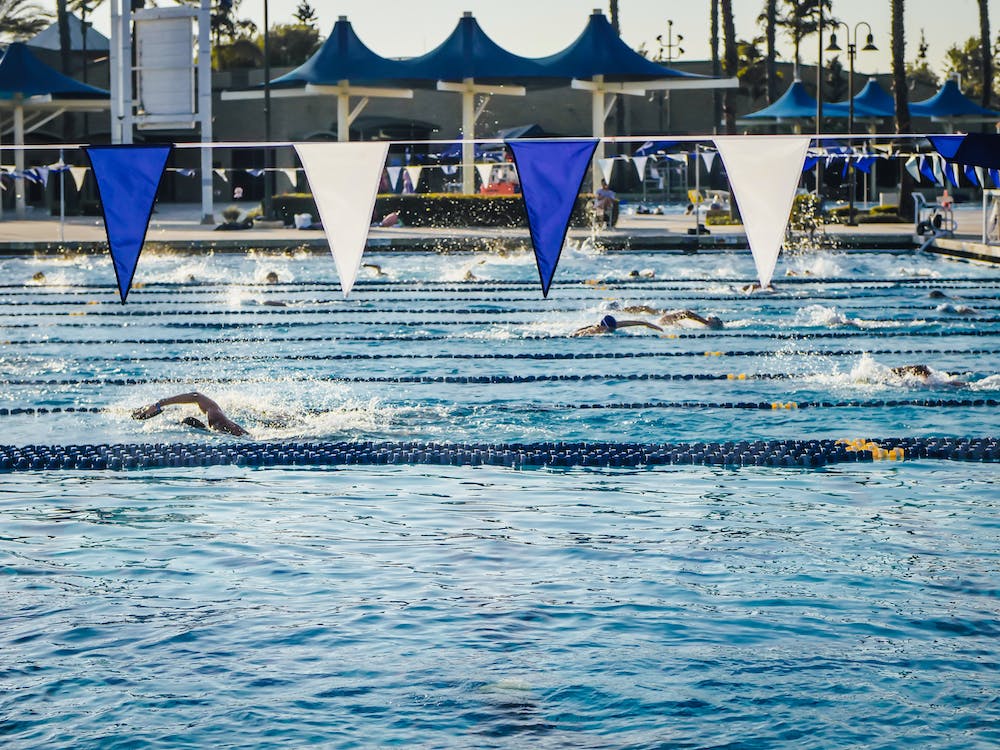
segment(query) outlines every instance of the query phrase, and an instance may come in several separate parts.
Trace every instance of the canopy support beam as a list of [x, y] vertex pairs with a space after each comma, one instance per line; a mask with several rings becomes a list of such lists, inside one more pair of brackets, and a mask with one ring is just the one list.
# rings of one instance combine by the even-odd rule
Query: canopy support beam
[[461, 83], [438, 81], [436, 90], [462, 93], [462, 168], [463, 194], [473, 194], [475, 187], [475, 151], [473, 142], [475, 138], [475, 123], [485, 107], [486, 102], [477, 110], [475, 103], [475, 96], [480, 93], [489, 97], [494, 95], [523, 96], [527, 93], [523, 86], [477, 85], [473, 78], [465, 78]]
[[[15, 152], [15, 187], [16, 217], [23, 220], [26, 216], [26, 204], [24, 192], [24, 182], [23, 173], [25, 166], [25, 156], [23, 148], [17, 148]], [[24, 126], [24, 111], [22, 98], [19, 94], [15, 96], [14, 121], [14, 145], [23, 146], [25, 133]]]

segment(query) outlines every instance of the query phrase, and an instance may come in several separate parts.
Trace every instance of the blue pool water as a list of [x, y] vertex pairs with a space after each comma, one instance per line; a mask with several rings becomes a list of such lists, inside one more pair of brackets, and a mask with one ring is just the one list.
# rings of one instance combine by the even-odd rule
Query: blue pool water
[[[986, 748], [999, 744], [1000, 531], [996, 465], [939, 461], [905, 461], [805, 469], [678, 467], [632, 470], [419, 466], [259, 469], [223, 467], [126, 472], [34, 471], [0, 475], [0, 745], [13, 748], [362, 747], [895, 747]], [[4, 443], [17, 445], [234, 440], [191, 433], [176, 409], [146, 423], [130, 420], [131, 408], [193, 387], [214, 397], [259, 440], [660, 441], [909, 435], [995, 436], [995, 408], [947, 405], [948, 400], [997, 397], [1000, 271], [912, 254], [810, 254], [782, 260], [772, 296], [739, 291], [754, 276], [747, 254], [606, 254], [565, 252], [550, 298], [542, 301], [528, 255], [371, 255], [387, 276], [366, 270], [350, 299], [342, 300], [329, 257], [302, 255], [144, 255], [128, 307], [115, 303], [111, 266], [104, 256], [0, 260], [0, 408], [49, 406], [59, 413], [0, 415]], [[566, 334], [605, 315], [611, 303], [692, 309], [724, 318], [723, 331], [670, 328], [664, 338], [630, 329], [612, 337], [572, 338]], [[741, 401], [864, 402], [870, 405], [771, 410], [733, 410]], [[933, 368], [929, 384], [893, 375], [889, 368], [915, 362]], [[260, 284], [272, 268], [282, 283]]]

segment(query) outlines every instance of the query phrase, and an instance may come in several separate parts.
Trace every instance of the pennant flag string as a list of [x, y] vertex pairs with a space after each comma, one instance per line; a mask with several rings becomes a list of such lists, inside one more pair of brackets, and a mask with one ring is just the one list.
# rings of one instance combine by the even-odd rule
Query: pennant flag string
[[335, 263], [345, 298], [350, 293], [360, 268], [379, 186], [388, 153], [389, 142], [357, 142], [353, 143], [311, 143], [295, 144], [295, 149], [305, 171]]
[[715, 137], [715, 142], [724, 165], [736, 200], [739, 206], [761, 286], [765, 287], [770, 284], [789, 218], [809, 143], [809, 137], [789, 138], [774, 136], [741, 137]]
[[508, 141], [507, 146], [512, 152], [520, 180], [523, 200], [528, 218], [529, 228], [544, 298], [547, 296], [563, 247], [571, 215], [598, 142], [596, 139], [553, 142], [529, 141]]
[[84, 148], [94, 170], [109, 246], [117, 279], [122, 305], [126, 302], [144, 242], [157, 191], [161, 183], [166, 163], [173, 149], [171, 145], [140, 146], [128, 145], [124, 146], [89, 146]]

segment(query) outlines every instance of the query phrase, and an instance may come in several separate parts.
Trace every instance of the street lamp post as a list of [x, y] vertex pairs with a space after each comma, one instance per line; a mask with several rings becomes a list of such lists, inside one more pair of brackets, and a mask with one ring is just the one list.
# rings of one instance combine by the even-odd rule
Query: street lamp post
[[[666, 61], [669, 68], [676, 54], [677, 58], [685, 52], [679, 43], [684, 39], [683, 35], [679, 34], [674, 39], [673, 32], [673, 20], [667, 20], [667, 39], [664, 44], [663, 35], [657, 35], [656, 40], [659, 44], [658, 62]], [[661, 91], [659, 112], [660, 122], [660, 133], [669, 132], [671, 126], [670, 91]], [[663, 116], [664, 97], [666, 102], [667, 117], [666, 122], [666, 131], [664, 131]]]
[[265, 220], [273, 219], [273, 189], [272, 154], [270, 144], [272, 136], [271, 117], [269, 40], [269, 15], [268, 0], [264, 0], [263, 7], [263, 14], [264, 32], [263, 36], [264, 76], [264, 127], [266, 144], [264, 155], [264, 192], [262, 209]]
[[[854, 65], [857, 49], [858, 30], [862, 26], [867, 28], [866, 42], [860, 51], [878, 51], [874, 44], [872, 29], [867, 22], [861, 21], [856, 24], [853, 29], [844, 22], [837, 22], [834, 28], [844, 26], [847, 45], [847, 51], [849, 62], [848, 95], [849, 108], [848, 113], [848, 147], [853, 147], [852, 135], [854, 127]], [[856, 196], [856, 189], [855, 166], [852, 152], [848, 159], [849, 191], [849, 205], [848, 224], [855, 225], [854, 208]], [[842, 51], [837, 42], [836, 31], [830, 34], [830, 41], [825, 51], [832, 52]]]

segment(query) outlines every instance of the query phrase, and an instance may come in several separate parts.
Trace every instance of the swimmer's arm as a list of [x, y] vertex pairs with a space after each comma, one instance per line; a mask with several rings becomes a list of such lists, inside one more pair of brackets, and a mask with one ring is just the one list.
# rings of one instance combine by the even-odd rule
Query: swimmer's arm
[[663, 328], [655, 324], [640, 320], [621, 320], [617, 322], [616, 328], [620, 328], [634, 326], [643, 326], [658, 331], [662, 332]]
[[202, 412], [207, 414], [211, 408], [219, 410], [218, 404], [198, 392], [191, 392], [168, 397], [149, 405], [135, 410], [132, 414], [133, 419], [147, 419], [160, 414], [165, 406], [180, 404], [196, 404]]

